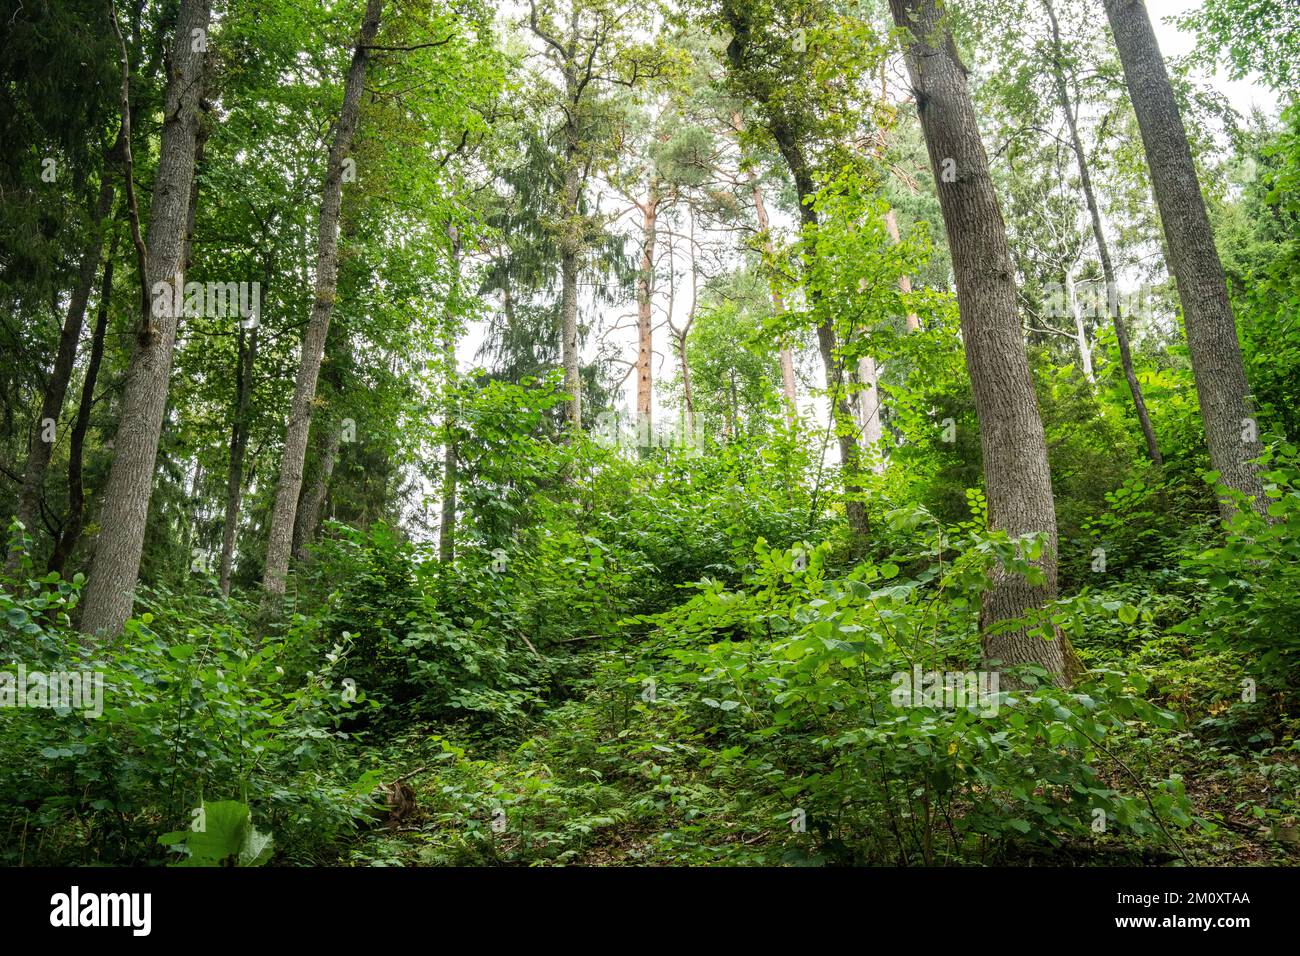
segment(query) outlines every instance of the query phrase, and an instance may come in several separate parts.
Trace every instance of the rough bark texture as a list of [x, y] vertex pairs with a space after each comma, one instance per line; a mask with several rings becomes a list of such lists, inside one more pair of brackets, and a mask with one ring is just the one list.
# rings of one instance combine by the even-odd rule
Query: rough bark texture
[[[138, 574], [170, 376], [179, 307], [183, 304], [182, 257], [199, 122], [198, 108], [206, 53], [194, 49], [193, 30], [207, 31], [211, 12], [209, 0], [183, 0], [179, 12], [164, 103], [164, 119], [149, 220], [143, 315], [122, 398], [122, 411], [114, 441], [114, 457], [105, 489], [95, 554], [83, 599], [81, 630], [88, 635], [117, 636], [130, 613]], [[159, 308], [150, 308], [149, 291], [161, 281], [172, 285], [172, 295], [159, 297]]]
[[68, 514], [50, 556], [46, 571], [63, 573], [68, 558], [79, 541], [84, 525], [84, 497], [83, 468], [84, 448], [99, 370], [102, 361], [104, 342], [108, 322], [113, 276], [113, 260], [117, 249], [116, 235], [104, 264], [96, 321], [91, 340], [89, 357], [81, 391], [77, 414], [70, 436], [68, 468]]
[[[1028, 616], [1056, 595], [1057, 534], [1047, 450], [1018, 315], [1014, 274], [1003, 220], [991, 180], [962, 64], [933, 0], [889, 0], [895, 23], [913, 34], [906, 42], [906, 59], [937, 188], [953, 261], [967, 366], [979, 422], [990, 526], [1014, 536], [1045, 534], [1047, 545], [1039, 562], [1047, 580], [1040, 586], [1031, 585], [1023, 576], [998, 571], [980, 609], [984, 658], [1005, 665], [1037, 663], [1065, 685], [1076, 665], [1064, 634], [1049, 642], [1020, 630], [993, 634], [991, 627], [1001, 621]], [[955, 181], [944, 182], [943, 169], [955, 163]]]
[[[1266, 505], [1259, 476], [1250, 461], [1262, 451], [1249, 400], [1249, 390], [1222, 266], [1215, 246], [1186, 133], [1144, 3], [1139, 0], [1106, 0], [1105, 7], [1122, 63], [1129, 94], [1139, 125], [1167, 246], [1169, 265], [1176, 280], [1211, 463], [1225, 486], [1254, 498], [1256, 507], [1263, 511]], [[1221, 512], [1226, 519], [1236, 510], [1228, 501], [1220, 501]]]
[[[54, 361], [44, 392], [40, 414], [32, 434], [15, 516], [28, 532], [32, 531], [39, 515], [41, 495], [54, 444], [46, 427], [46, 421], [59, 422], [67, 389], [73, 371], [77, 348], [83, 328], [85, 313], [98, 269], [104, 240], [102, 226], [111, 211], [115, 189], [106, 171], [93, 210], [89, 237], [82, 253], [77, 279], [71, 294]], [[12, 571], [17, 568], [22, 551], [14, 550], [7, 560], [7, 570]]]
[[[1099, 204], [1092, 184], [1090, 167], [1079, 131], [1073, 102], [1063, 68], [1063, 52], [1058, 22], [1050, 0], [1044, 0], [1053, 35], [1054, 71], [1059, 104], [1065, 114], [1087, 207], [1106, 286], [1109, 313], [1115, 329], [1121, 363], [1143, 434], [1149, 459], [1157, 466], [1162, 466], [1162, 457], [1141, 387], [1135, 372], [1126, 322], [1121, 312], [1115, 273], [1103, 225]], [[1091, 371], [1090, 359], [1086, 370]]]
[[342, 196], [343, 167], [357, 126], [369, 52], [378, 30], [384, 0], [368, 0], [360, 32], [345, 82], [343, 99], [328, 158], [326, 177], [318, 221], [315, 290], [311, 319], [305, 334], [283, 450], [263, 576], [264, 606], [271, 611], [284, 593], [317, 382], [336, 295], [338, 256], [338, 230]]
[[228, 596], [230, 592], [232, 565], [242, 500], [244, 469], [248, 440], [253, 378], [260, 327], [245, 330], [241, 325], [238, 335], [238, 365], [235, 404], [232, 419], [226, 501], [223, 522], [223, 535], [219, 574], [219, 584], [222, 594]]
[[295, 518], [292, 543], [292, 551], [294, 559], [301, 559], [307, 547], [313, 541], [322, 521], [323, 507], [328, 494], [329, 486], [339, 455], [343, 434], [343, 427], [340, 422], [329, 429], [325, 446], [322, 450], [320, 462], [309, 483], [303, 488]]

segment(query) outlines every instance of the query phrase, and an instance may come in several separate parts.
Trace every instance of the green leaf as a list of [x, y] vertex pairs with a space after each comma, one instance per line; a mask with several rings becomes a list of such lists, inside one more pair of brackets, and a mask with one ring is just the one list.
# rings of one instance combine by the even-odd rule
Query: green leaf
[[224, 866], [248, 867], [263, 865], [273, 853], [273, 839], [271, 834], [258, 832], [252, 824], [249, 806], [239, 801], [219, 801], [203, 804], [199, 818], [201, 830], [175, 831], [162, 835], [158, 842], [163, 845], [183, 845], [190, 851], [185, 858], [171, 865], [181, 867], [201, 867]]

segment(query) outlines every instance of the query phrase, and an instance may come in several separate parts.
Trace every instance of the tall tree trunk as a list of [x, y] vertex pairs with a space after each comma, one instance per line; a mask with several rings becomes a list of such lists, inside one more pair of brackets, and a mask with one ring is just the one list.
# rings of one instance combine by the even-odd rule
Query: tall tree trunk
[[[848, 376], [838, 352], [837, 337], [832, 319], [827, 318], [817, 326], [818, 343], [825, 370], [827, 392], [831, 405], [830, 413], [839, 444], [845, 497], [844, 502], [847, 522], [854, 535], [862, 539], [868, 532], [867, 514], [859, 483], [860, 457], [850, 400]], [[812, 201], [816, 191], [812, 169], [795, 123], [780, 107], [773, 109], [771, 90], [752, 87], [749, 94], [769, 107], [768, 130], [791, 174], [799, 201], [801, 220], [806, 232], [817, 228], [818, 220]], [[750, 31], [746, 13], [739, 4], [725, 3], [722, 12], [734, 36], [725, 53], [739, 75], [744, 75], [746, 58], [755, 52], [749, 48]], [[817, 289], [809, 288], [809, 299], [815, 303], [818, 298]]]
[[[566, 144], [563, 201], [564, 222], [560, 241], [562, 285], [561, 294], [561, 342], [565, 389], [570, 398], [566, 403], [566, 419], [573, 429], [581, 428], [582, 406], [578, 322], [578, 294], [579, 260], [581, 249], [581, 225], [578, 219], [581, 194], [580, 147], [575, 105], [566, 124]], [[576, 102], [576, 94], [571, 94], [571, 102]], [[576, 87], [576, 80], [570, 80], [570, 86]]]
[[453, 284], [445, 318], [444, 341], [445, 372], [447, 385], [444, 407], [444, 467], [442, 505], [439, 529], [439, 560], [449, 564], [455, 558], [456, 520], [458, 504], [458, 447], [456, 437], [456, 390], [458, 369], [455, 348], [456, 341], [454, 332], [459, 300], [461, 247], [458, 231], [453, 224], [448, 230], [451, 241]]
[[82, 633], [115, 638], [130, 614], [138, 575], [172, 363], [178, 314], [183, 304], [183, 253], [190, 188], [194, 173], [199, 121], [198, 109], [206, 55], [194, 41], [195, 30], [206, 36], [211, 13], [209, 0], [182, 0], [173, 45], [163, 113], [164, 119], [150, 211], [141, 325], [126, 379], [120, 420], [114, 441], [114, 457], [105, 489], [98, 541], [83, 599]]
[[1126, 322], [1120, 308], [1115, 272], [1103, 226], [1099, 204], [1092, 184], [1090, 166], [1078, 129], [1076, 113], [1063, 67], [1063, 52], [1058, 22], [1051, 0], [1043, 0], [1050, 22], [1053, 39], [1053, 65], [1059, 105], [1065, 114], [1082, 186], [1106, 286], [1108, 308], [1116, 334], [1121, 363], [1143, 434], [1149, 459], [1158, 467], [1164, 464], [1141, 387], [1135, 371]]
[[[1215, 246], [1187, 137], [1163, 60], [1143, 0], [1105, 0], [1106, 11], [1119, 52], [1130, 97], [1139, 125], [1168, 249], [1169, 263], [1183, 308], [1185, 328], [1211, 463], [1225, 486], [1253, 498], [1255, 507], [1263, 513], [1266, 506], [1261, 481], [1251, 460], [1262, 452], [1249, 399], [1249, 390], [1222, 266]], [[1226, 520], [1236, 510], [1229, 501], [1220, 500], [1220, 512]]]
[[224, 597], [230, 594], [233, 559], [242, 501], [245, 460], [249, 435], [249, 424], [253, 384], [253, 375], [258, 347], [259, 325], [246, 330], [241, 322], [238, 339], [237, 379], [234, 412], [232, 419], [226, 501], [223, 522], [223, 535], [219, 574], [219, 586]]
[[315, 292], [311, 317], [305, 334], [285, 440], [269, 534], [263, 584], [265, 609], [273, 611], [284, 592], [313, 409], [316, 387], [336, 294], [338, 258], [338, 229], [341, 206], [343, 167], [357, 126], [369, 52], [378, 30], [384, 0], [368, 0], [361, 29], [345, 82], [343, 99], [328, 159], [325, 182], [318, 223]]
[[[19, 497], [16, 516], [28, 532], [33, 531], [40, 511], [40, 501], [68, 386], [73, 370], [86, 310], [98, 268], [104, 242], [103, 225], [111, 211], [115, 187], [106, 168], [90, 222], [90, 236], [82, 253], [77, 281], [73, 289], [61, 332], [54, 363], [44, 391], [40, 415], [32, 434]], [[12, 572], [17, 569], [22, 552], [16, 548], [6, 561], [6, 570]]]
[[638, 430], [643, 427], [649, 430], [652, 419], [653, 391], [653, 328], [652, 313], [658, 206], [660, 201], [657, 184], [652, 182], [647, 196], [641, 207], [643, 215], [642, 229], [643, 233], [642, 250], [637, 290], [638, 308], [638, 340], [636, 413]]
[[[901, 234], [893, 207], [886, 211], [884, 217], [887, 233], [895, 245], [901, 244]], [[909, 333], [918, 331], [920, 327], [919, 317], [913, 312], [909, 312], [906, 318], [906, 328]], [[898, 285], [901, 292], [908, 294], [912, 292], [912, 285], [910, 276], [903, 274], [898, 277]]]
[[869, 355], [859, 357], [857, 371], [858, 381], [861, 387], [859, 394], [859, 410], [863, 449], [871, 459], [870, 469], [879, 475], [884, 472], [882, 406], [879, 392], [878, 371], [874, 358]]
[[[860, 452], [853, 425], [854, 417], [851, 406], [847, 371], [838, 352], [837, 338], [832, 319], [828, 318], [817, 325], [817, 338], [825, 372], [826, 388], [831, 404], [830, 412], [839, 444], [844, 487], [846, 519], [852, 532], [861, 539], [869, 532], [865, 503], [860, 500]], [[816, 230], [818, 217], [812, 202], [815, 191], [811, 172], [801, 146], [788, 128], [772, 130], [779, 149], [795, 181], [803, 226]], [[815, 303], [820, 295], [814, 287], [809, 289], [809, 299]]]
[[329, 429], [319, 463], [309, 483], [303, 488], [300, 502], [296, 511], [292, 542], [292, 553], [295, 559], [301, 559], [307, 547], [313, 541], [321, 523], [323, 507], [341, 447], [344, 425], [340, 422]]
[[966, 81], [966, 72], [934, 0], [889, 0], [895, 25], [910, 32], [905, 52], [952, 255], [966, 359], [979, 424], [991, 528], [1013, 535], [1044, 534], [1047, 543], [1039, 561], [1046, 583], [1032, 586], [1023, 576], [996, 569], [991, 587], [983, 596], [981, 619], [984, 660], [1009, 665], [1032, 663], [1044, 667], [1058, 683], [1067, 684], [1078, 664], [1063, 633], [1048, 642], [1022, 629], [993, 634], [993, 624], [1030, 615], [1055, 597], [1058, 541], [1046, 444], [1018, 315], [1014, 274], [1003, 220], [991, 179]]
[[689, 325], [674, 335], [680, 364], [683, 384], [683, 395], [687, 418], [688, 440], [693, 441], [696, 431], [696, 420], [693, 388], [687, 352], [687, 340]]
[[103, 267], [102, 281], [95, 325], [92, 335], [89, 356], [76, 417], [70, 437], [68, 469], [68, 514], [48, 562], [47, 571], [62, 573], [68, 559], [79, 540], [84, 524], [84, 501], [83, 468], [84, 447], [103, 350], [109, 314], [113, 276], [113, 264], [117, 249], [117, 238], [115, 234]]

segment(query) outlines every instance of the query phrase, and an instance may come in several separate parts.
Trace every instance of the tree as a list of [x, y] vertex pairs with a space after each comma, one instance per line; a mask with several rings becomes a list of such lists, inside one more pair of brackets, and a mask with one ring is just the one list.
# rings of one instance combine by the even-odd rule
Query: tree
[[51, 572], [63, 573], [67, 560], [78, 543], [84, 526], [85, 497], [83, 471], [84, 449], [99, 371], [103, 356], [105, 335], [107, 330], [114, 271], [113, 267], [117, 246], [117, 234], [115, 231], [108, 255], [104, 262], [95, 326], [92, 332], [90, 351], [84, 376], [78, 408], [69, 443], [68, 478], [68, 511], [46, 567]]
[[[1222, 265], [1213, 238], [1190, 147], [1170, 81], [1143, 0], [1105, 0], [1106, 11], [1123, 66], [1126, 84], [1138, 120], [1166, 242], [1169, 264], [1176, 281], [1210, 459], [1221, 484], [1252, 499], [1258, 511], [1266, 508], [1262, 485], [1253, 461], [1262, 451], [1250, 402], [1248, 385]], [[1226, 497], [1220, 499], [1220, 511], [1225, 520], [1235, 512], [1237, 506]]]
[[[114, 458], [104, 493], [104, 505], [99, 522], [101, 529], [82, 603], [81, 631], [87, 635], [116, 636], [129, 616], [140, 565], [160, 434], [166, 405], [178, 315], [183, 298], [184, 245], [199, 126], [199, 105], [205, 66], [210, 8], [209, 0], [182, 0], [171, 49], [171, 75], [166, 89], [162, 135], [150, 211], [147, 250], [139, 238], [137, 225], [133, 225], [138, 255], [142, 262], [142, 315], [122, 401], [122, 412], [114, 441]], [[127, 190], [132, 189], [128, 165]], [[129, 150], [129, 128], [124, 139]]]
[[895, 25], [911, 34], [906, 40], [906, 60], [936, 184], [953, 261], [966, 359], [979, 422], [990, 526], [1015, 538], [1041, 534], [1047, 542], [1037, 563], [1042, 573], [1035, 581], [999, 568], [982, 600], [981, 625], [985, 660], [1004, 666], [1025, 663], [1041, 665], [1059, 683], [1068, 683], [1077, 664], [1064, 634], [1046, 642], [1023, 627], [1009, 630], [994, 629], [999, 622], [1030, 617], [1056, 594], [1057, 531], [1046, 444], [1020, 326], [1014, 275], [1003, 222], [966, 81], [966, 72], [935, 0], [890, 0]]
[[316, 282], [311, 318], [303, 338], [302, 354], [286, 433], [263, 573], [265, 604], [269, 609], [284, 594], [298, 500], [300, 493], [318, 375], [335, 300], [338, 270], [338, 230], [344, 170], [358, 121], [370, 49], [377, 34], [384, 0], [368, 0], [344, 85], [343, 97], [327, 162], [327, 170], [317, 227]]
[[[729, 79], [736, 90], [757, 112], [757, 125], [769, 136], [794, 181], [805, 244], [812, 245], [819, 220], [814, 204], [819, 176], [849, 160], [843, 144], [859, 121], [852, 108], [850, 78], [863, 72], [862, 60], [872, 52], [860, 49], [855, 34], [839, 35], [831, 10], [816, 0], [779, 10], [771, 5], [721, 0], [713, 11], [719, 25], [732, 35], [725, 52]], [[834, 318], [822, 315], [816, 328], [844, 479], [844, 508], [852, 531], [861, 541], [869, 530], [860, 483], [861, 457], [851, 403], [852, 377], [841, 355]], [[809, 289], [809, 300], [816, 311], [817, 289]], [[809, 45], [808, 30], [817, 30], [816, 45]]]
[[[78, 280], [72, 292], [60, 336], [55, 362], [47, 380], [37, 427], [32, 430], [32, 438], [24, 472], [16, 517], [27, 530], [35, 527], [42, 491], [54, 444], [56, 424], [60, 419], [67, 388], [71, 377], [86, 310], [98, 269], [104, 240], [101, 227], [111, 213], [115, 190], [106, 170], [90, 223], [90, 236], [81, 257]], [[11, 553], [7, 565], [10, 572], [16, 568], [21, 551], [16, 550]]]
[[462, 308], [459, 294], [461, 263], [461, 242], [459, 232], [454, 224], [448, 227], [447, 233], [451, 245], [452, 281], [447, 303], [447, 314], [444, 318], [443, 353], [445, 383], [443, 401], [443, 429], [444, 461], [442, 488], [442, 508], [439, 525], [439, 559], [446, 564], [455, 558], [458, 475], [459, 466], [456, 436], [457, 424], [455, 410], [458, 387], [458, 372], [455, 348], [456, 321], [452, 314]]
[[1144, 438], [1148, 457], [1158, 468], [1162, 463], [1162, 457], [1146, 403], [1134, 366], [1126, 323], [1120, 308], [1116, 275], [1104, 229], [1099, 203], [1094, 189], [1087, 154], [1079, 131], [1075, 99], [1071, 95], [1065, 67], [1066, 60], [1057, 16], [1051, 0], [1042, 0], [1051, 26], [1052, 73], [1058, 98], [1058, 105], [1065, 117], [1087, 207], [1093, 235], [1100, 259], [1111, 321], [1115, 329], [1121, 363]]
[[567, 12], [530, 0], [528, 27], [543, 44], [545, 59], [561, 77], [556, 96], [563, 115], [560, 130], [560, 190], [558, 236], [561, 278], [561, 347], [565, 386], [570, 395], [566, 407], [567, 422], [575, 429], [582, 425], [582, 392], [578, 310], [581, 260], [590, 243], [590, 227], [582, 213], [583, 197], [588, 179], [600, 159], [598, 128], [603, 110], [599, 96], [611, 87], [631, 88], [658, 71], [657, 56], [631, 46], [630, 37], [635, 25], [648, 26], [643, 4], [595, 0], [570, 0]]

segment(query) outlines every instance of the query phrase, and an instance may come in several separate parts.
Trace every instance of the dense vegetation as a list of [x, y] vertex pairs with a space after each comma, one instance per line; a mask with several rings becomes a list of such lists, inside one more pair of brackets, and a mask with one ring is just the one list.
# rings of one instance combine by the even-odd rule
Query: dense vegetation
[[[1288, 0], [1211, 0], [1181, 19], [1196, 53], [1165, 63], [1140, 0], [674, 0], [540, 0], [494, 9], [482, 0], [0, 0], [0, 513], [10, 516], [0, 597], [0, 861], [7, 865], [889, 864], [1295, 864], [1300, 848], [1300, 111], [1300, 17]], [[1204, 77], [1217, 66], [1277, 97], [1278, 111], [1240, 115]]]

